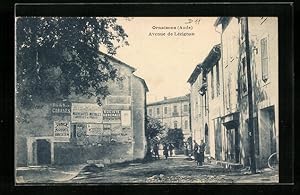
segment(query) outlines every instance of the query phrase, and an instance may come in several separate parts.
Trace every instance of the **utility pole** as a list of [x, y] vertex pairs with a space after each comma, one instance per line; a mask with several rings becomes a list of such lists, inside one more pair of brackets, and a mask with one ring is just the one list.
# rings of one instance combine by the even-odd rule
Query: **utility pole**
[[254, 133], [253, 126], [254, 128], [253, 121], [253, 100], [252, 95], [253, 97], [252, 88], [251, 68], [250, 59], [250, 55], [249, 38], [248, 19], [248, 17], [244, 17], [244, 20], [241, 22], [244, 22], [245, 28], [245, 48], [246, 58], [247, 72], [247, 76], [248, 96], [248, 103], [249, 111], [248, 128], [248, 132], [250, 148], [250, 160], [251, 158], [250, 165], [251, 173], [256, 173], [256, 165], [255, 152], [254, 137]]

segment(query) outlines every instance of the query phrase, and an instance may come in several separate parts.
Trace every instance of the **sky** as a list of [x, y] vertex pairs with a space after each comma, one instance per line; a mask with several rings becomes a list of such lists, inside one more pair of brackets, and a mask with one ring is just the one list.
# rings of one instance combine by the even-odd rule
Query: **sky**
[[[122, 47], [117, 52], [116, 58], [137, 69], [134, 74], [144, 79], [149, 89], [147, 96], [147, 103], [161, 100], [165, 97], [169, 98], [186, 95], [190, 92], [190, 86], [187, 81], [197, 64], [201, 63], [205, 58], [214, 45], [220, 43], [220, 35], [213, 25], [217, 17], [135, 17], [133, 18], [118, 18], [118, 23], [122, 25], [125, 31], [128, 35], [129, 46]], [[182, 36], [183, 33], [190, 33], [190, 36]], [[176, 33], [182, 33], [180, 36]], [[166, 26], [170, 29], [165, 29]], [[160, 33], [158, 34], [151, 34], [153, 33]]]

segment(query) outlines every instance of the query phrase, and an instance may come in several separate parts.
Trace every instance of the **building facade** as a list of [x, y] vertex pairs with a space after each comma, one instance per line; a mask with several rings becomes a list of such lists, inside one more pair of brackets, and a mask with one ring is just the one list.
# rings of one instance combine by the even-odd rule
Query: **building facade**
[[174, 129], [175, 128], [182, 128], [185, 141], [189, 137], [191, 137], [190, 122], [190, 103], [189, 98], [190, 100], [189, 93], [188, 95], [179, 97], [171, 98], [167, 99], [165, 96], [164, 100], [151, 103], [147, 104], [147, 113], [149, 116], [159, 120], [165, 127]]
[[221, 148], [220, 142], [221, 136], [221, 121], [220, 119], [223, 113], [222, 78], [222, 69], [220, 61], [221, 53], [220, 48], [220, 44], [213, 47], [208, 55], [202, 63], [197, 65], [193, 72], [188, 80], [191, 86], [191, 116], [192, 132], [194, 140], [198, 143], [200, 143], [202, 139], [206, 144], [206, 154], [213, 156], [216, 156], [217, 160], [221, 158], [219, 156]]
[[[250, 165], [251, 152], [254, 151], [255, 155], [255, 161], [258, 168], [266, 167], [269, 156], [275, 152], [279, 158], [278, 141], [279, 130], [278, 125], [278, 33], [278, 20], [274, 17], [219, 17], [215, 23], [215, 27], [220, 29], [221, 39], [221, 44], [213, 48], [204, 61], [195, 68], [188, 81], [191, 85], [191, 121], [193, 139], [197, 141], [201, 139], [205, 140], [208, 144], [207, 152], [215, 159], [232, 163], [238, 163], [246, 166]], [[206, 104], [204, 108], [208, 110], [208, 115], [202, 115], [196, 110], [201, 110], [202, 105], [198, 105], [201, 100]], [[253, 129], [248, 129], [250, 121]], [[253, 138], [254, 144], [250, 143], [250, 138]], [[215, 52], [216, 54], [212, 55], [218, 48], [220, 52]], [[249, 116], [252, 116], [252, 120], [249, 120]], [[204, 138], [208, 135], [208, 139]], [[207, 60], [214, 58], [214, 60]]]
[[[134, 75], [134, 68], [110, 56], [106, 56], [110, 62], [118, 71], [123, 80], [115, 81], [109, 81], [109, 90], [111, 94], [104, 101], [101, 107], [96, 102], [96, 97], [78, 96], [72, 93], [66, 100], [55, 101], [46, 103], [42, 101], [36, 102], [33, 108], [25, 110], [16, 109], [15, 137], [16, 153], [16, 166], [52, 164], [72, 164], [83, 163], [89, 161], [99, 161], [106, 164], [144, 158], [146, 151], [145, 124], [146, 110], [146, 93], [148, 89], [144, 80]], [[27, 116], [27, 121], [17, 119], [25, 115]]]

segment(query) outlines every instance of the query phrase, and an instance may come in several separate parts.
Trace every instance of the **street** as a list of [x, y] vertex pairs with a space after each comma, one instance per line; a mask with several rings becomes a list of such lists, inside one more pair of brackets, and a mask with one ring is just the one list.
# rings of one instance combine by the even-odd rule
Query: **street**
[[144, 163], [131, 163], [104, 167], [97, 170], [81, 170], [78, 175], [70, 180], [66, 181], [66, 183], [271, 183], [278, 182], [278, 176], [277, 172], [267, 169], [256, 174], [250, 174], [250, 172], [245, 170], [238, 170], [232, 171], [217, 165], [205, 163], [202, 167], [197, 167], [195, 161], [187, 159], [183, 154], [166, 159], [162, 159]]

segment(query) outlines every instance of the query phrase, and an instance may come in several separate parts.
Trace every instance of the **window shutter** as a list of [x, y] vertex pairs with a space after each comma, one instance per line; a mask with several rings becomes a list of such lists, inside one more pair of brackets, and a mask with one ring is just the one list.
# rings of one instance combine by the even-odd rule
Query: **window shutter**
[[261, 58], [262, 74], [262, 79], [265, 83], [268, 79], [268, 51], [267, 47], [268, 45], [266, 36], [265, 38], [261, 39]]

